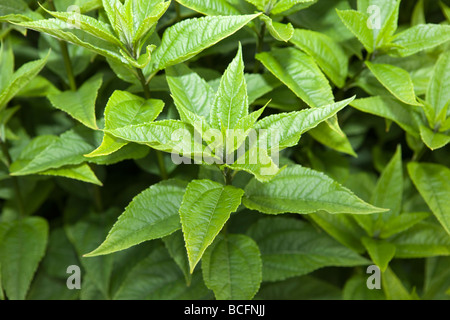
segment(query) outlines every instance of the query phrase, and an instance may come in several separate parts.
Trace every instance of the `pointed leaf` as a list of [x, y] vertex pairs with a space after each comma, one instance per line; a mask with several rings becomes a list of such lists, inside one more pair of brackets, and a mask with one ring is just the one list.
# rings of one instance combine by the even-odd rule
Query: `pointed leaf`
[[387, 268], [389, 263], [395, 255], [396, 246], [388, 242], [373, 239], [367, 237], [363, 237], [362, 242], [367, 249], [368, 253], [372, 260], [380, 269], [383, 273]]

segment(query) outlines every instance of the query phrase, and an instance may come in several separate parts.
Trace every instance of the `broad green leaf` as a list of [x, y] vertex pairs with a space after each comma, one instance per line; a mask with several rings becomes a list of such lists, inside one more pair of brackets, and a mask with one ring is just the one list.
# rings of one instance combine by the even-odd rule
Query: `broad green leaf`
[[302, 134], [316, 127], [321, 123], [334, 116], [335, 115], [346, 106], [353, 101], [354, 97], [352, 98], [318, 108], [306, 109], [297, 112], [283, 113], [271, 115], [257, 122], [254, 128], [257, 130], [267, 130], [277, 136], [276, 145], [272, 146], [271, 144], [272, 140], [269, 140], [267, 147], [268, 149], [277, 148], [280, 150], [297, 145], [300, 139]]
[[31, 217], [12, 222], [4, 235], [0, 245], [0, 255], [2, 278], [5, 293], [8, 298], [12, 300], [21, 300], [25, 299], [28, 289], [39, 264], [45, 253], [47, 244], [49, 226], [45, 219], [38, 217]]
[[262, 264], [259, 249], [256, 243], [250, 237], [243, 235], [230, 234], [219, 238], [211, 245], [205, 253], [202, 262], [203, 277], [207, 287], [214, 291], [215, 296], [217, 300], [251, 300], [255, 295], [259, 289], [262, 278]]
[[45, 12], [46, 11], [54, 17], [65, 22], [90, 34], [95, 37], [111, 43], [121, 48], [125, 48], [124, 47], [121, 41], [113, 34], [114, 32], [110, 25], [99, 20], [97, 20], [89, 16], [80, 14], [80, 13], [74, 11], [72, 12], [63, 12], [49, 11], [44, 8]]
[[358, 0], [358, 11], [361, 12], [371, 14], [367, 23], [371, 27], [376, 48], [382, 47], [384, 45], [389, 45], [391, 39], [397, 28], [400, 0]]
[[194, 273], [190, 287], [186, 286], [183, 274], [166, 250], [163, 246], [159, 246], [152, 251], [145, 259], [140, 262], [130, 271], [113, 298], [115, 300], [200, 300], [208, 297], [208, 291], [203, 282], [200, 273]]
[[278, 0], [273, 7], [270, 12], [272, 14], [277, 15], [275, 14], [280, 14], [287, 11], [295, 6], [299, 4], [305, 4], [312, 3], [315, 1], [313, 0]]
[[181, 228], [178, 212], [185, 191], [186, 185], [183, 181], [171, 180], [156, 184], [147, 189], [135, 197], [116, 222], [103, 243], [91, 253], [84, 255], [86, 257], [92, 257], [100, 255], [104, 255], [123, 250], [146, 241], [164, 237]]
[[105, 237], [107, 232], [111, 227], [118, 212], [117, 208], [112, 208], [105, 212], [97, 213], [91, 211], [83, 205], [80, 205], [73, 200], [70, 200], [64, 213], [65, 224], [64, 227], [68, 238], [74, 247], [84, 270], [84, 275], [91, 277], [94, 287], [105, 297], [109, 297], [110, 280], [113, 267], [113, 256], [96, 257], [87, 259], [83, 257], [84, 253], [92, 251]]
[[[12, 175], [20, 176], [39, 173], [51, 169], [55, 169], [63, 166], [80, 164], [86, 161], [83, 154], [89, 153], [93, 149], [91, 144], [84, 139], [82, 132], [75, 130], [71, 130], [64, 133], [55, 139], [51, 137], [54, 141], [47, 146], [43, 145], [41, 140], [38, 140], [39, 149], [33, 144], [31, 144], [25, 148], [17, 160], [12, 165], [10, 169]], [[30, 155], [30, 150], [33, 150], [34, 157]]]
[[428, 103], [432, 106], [434, 113], [434, 119], [429, 119], [431, 128], [434, 128], [436, 124], [440, 122], [444, 122], [447, 116], [446, 111], [450, 104], [450, 53], [446, 52], [441, 55], [436, 64], [434, 68], [433, 74], [429, 83], [428, 89], [426, 95], [426, 99]]
[[339, 44], [332, 38], [322, 33], [309, 30], [295, 29], [293, 36], [289, 41], [315, 59], [318, 65], [334, 84], [341, 88], [345, 85], [345, 81], [348, 73], [348, 59], [345, 53]]
[[202, 257], [208, 246], [213, 242], [215, 238], [229, 218], [231, 213], [237, 210], [244, 192], [240, 189], [232, 186], [226, 186], [210, 180], [193, 180], [188, 186], [179, 211], [183, 233], [189, 258], [190, 272], [193, 273], [195, 267]]
[[206, 15], [216, 16], [223, 15], [239, 15], [242, 13], [233, 6], [226, 0], [175, 0], [179, 3], [188, 8]]
[[353, 251], [341, 245], [324, 233], [320, 232], [311, 225], [305, 222], [296, 219], [281, 217], [275, 217], [273, 218], [264, 218], [257, 221], [249, 230], [247, 234], [256, 241], [260, 249], [263, 265], [263, 281], [276, 281], [306, 274], [323, 267], [330, 266], [353, 266], [370, 264], [368, 260], [360, 256]]
[[420, 126], [420, 135], [422, 139], [422, 140], [427, 146], [429, 149], [434, 150], [439, 149], [445, 146], [449, 143], [450, 143], [450, 136], [446, 134], [437, 132], [435, 132], [429, 128], [425, 126]]
[[125, 65], [129, 65], [129, 63], [122, 55], [119, 50], [120, 48], [106, 41], [97, 38], [84, 31], [77, 29], [71, 29], [70, 25], [60, 20], [54, 19], [44, 19], [46, 20], [41, 20], [26, 22], [20, 22], [20, 26], [40, 32], [45, 33], [58, 39], [64, 41], [80, 46], [96, 53], [119, 62]]
[[[143, 123], [149, 123], [155, 120], [161, 112], [164, 107], [164, 101], [153, 99], [146, 100], [140, 97], [125, 91], [116, 90], [109, 99], [104, 112], [105, 118], [105, 130], [116, 129], [131, 125], [137, 125]], [[86, 156], [90, 157], [108, 155], [118, 150], [128, 143], [105, 132], [102, 143], [96, 150]]]
[[2, 84], [0, 95], [0, 110], [6, 107], [9, 101], [25, 87], [43, 68], [47, 62], [48, 54], [45, 58], [27, 63], [22, 66], [15, 72], [13, 74], [7, 83]]
[[392, 65], [384, 64], [375, 64], [367, 61], [366, 64], [367, 66], [379, 81], [386, 89], [398, 99], [403, 102], [410, 105], [415, 105], [420, 106], [421, 104], [417, 102], [416, 96], [414, 90], [414, 86], [410, 76], [408, 72], [401, 68]]
[[385, 294], [387, 300], [411, 300], [413, 299], [412, 295], [408, 292], [404, 286], [401, 281], [391, 269], [392, 268], [387, 268], [387, 270], [383, 273], [381, 277], [382, 281], [382, 287]]
[[213, 104], [215, 92], [208, 83], [197, 74], [191, 70], [184, 64], [180, 64], [169, 68], [166, 71], [167, 81], [169, 85], [171, 93], [174, 98], [177, 108], [180, 104], [185, 109], [189, 110], [195, 114], [203, 117], [207, 120], [209, 120], [211, 104]]
[[316, 212], [322, 210], [331, 213], [369, 214], [373, 213], [386, 211], [386, 209], [377, 208], [365, 202], [357, 197], [349, 190], [325, 175], [319, 172], [299, 166], [292, 166], [283, 170], [268, 183], [262, 183], [252, 179], [245, 189], [245, 196], [242, 202], [247, 208], [269, 214], [292, 213], [306, 214]]
[[446, 255], [446, 256], [450, 255], [450, 238], [443, 228], [437, 224], [426, 222], [420, 222], [409, 229], [390, 238], [389, 241], [396, 246], [396, 258], [420, 258]]
[[419, 138], [419, 127], [421, 123], [419, 109], [416, 110], [414, 106], [406, 105], [390, 97], [374, 96], [373, 97], [358, 99], [354, 100], [350, 105], [358, 110], [391, 120], [398, 124], [405, 131], [417, 138]]
[[281, 84], [277, 79], [270, 74], [266, 73], [267, 74], [245, 74], [245, 79], [246, 79], [248, 95], [249, 105], [253, 104], [256, 100], [260, 98], [274, 89], [280, 86]]
[[413, 212], [411, 213], [403, 213], [390, 219], [389, 218], [389, 222], [384, 224], [381, 230], [379, 235], [381, 239], [385, 239], [390, 237], [396, 234], [404, 231], [410, 228], [431, 215], [426, 212]]
[[375, 290], [367, 288], [367, 279], [369, 275], [361, 274], [357, 274], [353, 276], [346, 282], [342, 291], [342, 299], [345, 300], [386, 300], [385, 296], [382, 290]]
[[343, 23], [358, 39], [363, 45], [368, 52], [371, 53], [375, 50], [375, 44], [372, 30], [368, 26], [369, 16], [365, 13], [353, 10], [340, 10], [336, 9], [337, 13], [339, 17]]
[[396, 247], [392, 244], [388, 242], [374, 239], [366, 237], [363, 237], [362, 240], [363, 245], [365, 246], [372, 261], [379, 267], [382, 272], [385, 272], [387, 268], [390, 261], [394, 258]]
[[364, 234], [364, 232], [350, 215], [341, 214], [337, 215], [319, 211], [308, 216], [331, 236], [344, 245], [350, 248], [359, 253], [364, 253], [364, 248], [360, 240]]
[[263, 20], [266, 25], [267, 29], [272, 36], [277, 40], [286, 42], [290, 40], [293, 35], [294, 31], [294, 29], [291, 23], [285, 24], [273, 21], [272, 19], [265, 15], [262, 15], [259, 17]]
[[334, 98], [328, 81], [317, 66], [313, 59], [308, 55], [295, 48], [286, 48], [282, 49], [275, 49], [270, 52], [259, 53], [256, 57], [264, 66], [294, 92], [298, 97], [304, 101], [311, 107], [318, 107], [330, 104], [334, 102]]
[[60, 168], [55, 169], [51, 169], [38, 173], [41, 175], [60, 176], [81, 181], [94, 184], [101, 186], [104, 184], [100, 181], [87, 163], [82, 164], [69, 166], [65, 166]]
[[[158, 21], [167, 10], [171, 2], [169, 1], [165, 2], [158, 0], [154, 1], [138, 1], [134, 3], [133, 7], [134, 11], [133, 15], [134, 23], [134, 27], [133, 46], [138, 49], [145, 41], [151, 32], [152, 28], [156, 25]], [[142, 9], [142, 5], [147, 6]], [[136, 19], [137, 15], [140, 18]], [[155, 1], [157, 3], [154, 5]]]
[[244, 64], [242, 54], [242, 47], [240, 45], [236, 56], [228, 67], [223, 75], [210, 112], [210, 122], [212, 127], [219, 130], [223, 133], [225, 133], [227, 129], [234, 129], [241, 118], [242, 118], [248, 115], [248, 103], [247, 88], [244, 75]]
[[450, 169], [442, 165], [436, 164], [412, 162], [408, 164], [408, 172], [414, 184], [423, 198], [426, 202], [435, 216], [447, 232], [450, 234], [450, 197], [448, 196], [450, 193]]
[[331, 128], [329, 123], [321, 123], [315, 128], [311, 129], [308, 133], [309, 135], [322, 144], [340, 152], [345, 153], [354, 157], [357, 156], [348, 138], [345, 134], [339, 134], [336, 130]]
[[190, 273], [189, 262], [186, 248], [183, 235], [181, 231], [177, 231], [168, 236], [162, 238], [163, 242], [169, 253], [179, 267], [183, 273], [187, 284], [189, 286], [192, 280], [192, 274]]
[[[196, 55], [205, 49], [215, 44], [221, 40], [233, 34], [259, 15], [258, 13], [253, 15], [229, 16], [209, 16], [200, 18], [184, 20], [170, 27], [165, 31], [160, 45], [156, 50], [152, 58], [153, 62], [152, 71], [161, 70], [189, 59]], [[204, 30], [199, 34], [198, 30]]]
[[98, 129], [96, 121], [95, 108], [98, 92], [102, 84], [102, 75], [98, 76], [96, 75], [84, 83], [76, 92], [71, 91], [61, 92], [63, 93], [49, 95], [48, 97], [54, 107], [67, 113], [86, 126], [92, 129]]
[[357, 221], [366, 231], [371, 236], [378, 236], [380, 232], [384, 229], [385, 225], [389, 225], [391, 219], [399, 215], [401, 210], [403, 194], [403, 172], [401, 147], [398, 147], [396, 152], [383, 171], [372, 194], [371, 201], [370, 201], [374, 206], [390, 209], [389, 212], [378, 213], [368, 216], [360, 216], [354, 217]]
[[393, 44], [396, 45], [389, 53], [395, 56], [406, 57], [421, 51], [435, 47], [444, 43], [450, 40], [450, 25], [426, 24], [414, 26], [394, 36], [393, 40]]

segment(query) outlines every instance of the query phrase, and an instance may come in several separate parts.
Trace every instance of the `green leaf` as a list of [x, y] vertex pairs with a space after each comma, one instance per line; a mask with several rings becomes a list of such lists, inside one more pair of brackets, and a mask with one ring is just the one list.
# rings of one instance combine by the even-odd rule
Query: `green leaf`
[[209, 120], [211, 104], [213, 104], [215, 92], [208, 83], [197, 74], [191, 70], [184, 64], [180, 64], [175, 66], [167, 68], [166, 73], [168, 84], [176, 105], [179, 109], [181, 107], [199, 116], [203, 117], [207, 120]]
[[76, 92], [71, 91], [61, 92], [63, 93], [49, 95], [48, 97], [54, 107], [67, 113], [86, 126], [92, 129], [98, 129], [96, 121], [95, 110], [95, 103], [97, 99], [98, 91], [102, 84], [102, 76], [96, 75], [84, 83]]
[[318, 232], [314, 227], [307, 223], [296, 219], [281, 217], [275, 217], [273, 218], [263, 218], [256, 222], [249, 230], [247, 234], [256, 241], [260, 249], [263, 265], [263, 281], [276, 281], [306, 274], [323, 267], [330, 266], [353, 266], [370, 264], [368, 260], [360, 256], [353, 251], [341, 245], [324, 233]]
[[286, 42], [290, 40], [293, 35], [294, 31], [294, 29], [291, 23], [285, 24], [273, 21], [272, 19], [265, 15], [261, 15], [259, 19], [263, 20], [270, 34], [277, 40]]
[[113, 34], [114, 32], [110, 25], [99, 20], [97, 20], [89, 16], [80, 14], [80, 13], [74, 11], [72, 12], [63, 12], [49, 11], [44, 8], [45, 11], [53, 16], [58, 19], [70, 24], [74, 25], [75, 28], [78, 28], [90, 34], [95, 37], [111, 43], [121, 48], [125, 48], [124, 47], [121, 41]]
[[275, 4], [270, 12], [275, 15], [280, 14], [287, 11], [295, 6], [299, 4], [311, 3], [315, 1], [316, 0], [277, 0]]
[[[71, 130], [62, 134], [60, 137], [52, 138], [53, 142], [48, 145], [44, 145], [42, 139], [37, 137], [37, 142], [32, 143], [23, 150], [18, 159], [10, 166], [11, 174], [18, 176], [34, 174], [68, 165], [76, 165], [85, 162], [85, 159], [83, 155], [92, 151], [92, 145], [85, 140], [81, 131]], [[44, 138], [48, 140], [50, 138]]]
[[380, 269], [383, 273], [387, 269], [389, 262], [394, 258], [396, 248], [395, 245], [385, 241], [372, 239], [373, 238], [363, 237], [362, 240], [363, 245], [367, 248], [368, 253], [372, 260]]
[[396, 234], [407, 230], [421, 221], [427, 218], [430, 214], [426, 212], [414, 212], [410, 213], [403, 213], [400, 215], [389, 219], [389, 222], [384, 224], [381, 230], [379, 235], [381, 239], [386, 239]]
[[212, 127], [219, 130], [223, 133], [225, 133], [227, 129], [234, 129], [241, 118], [242, 118], [248, 115], [248, 103], [247, 88], [244, 75], [244, 64], [242, 56], [242, 47], [240, 45], [236, 56], [226, 70], [221, 79], [220, 85], [217, 91], [210, 113], [210, 122]]
[[189, 262], [186, 248], [183, 235], [181, 231], [177, 231], [168, 236], [162, 238], [163, 242], [169, 253], [179, 267], [183, 273], [187, 284], [189, 286], [192, 280], [192, 274], [190, 273]]
[[[124, 91], [116, 90], [109, 99], [104, 112], [105, 118], [105, 130], [117, 129], [131, 125], [137, 125], [143, 123], [149, 123], [155, 120], [162, 111], [164, 107], [164, 102], [161, 100], [151, 99], [147, 100], [140, 97]], [[96, 150], [85, 156], [90, 157], [94, 157], [108, 155], [115, 152], [126, 145], [128, 143], [105, 132], [102, 143]]]
[[211, 244], [226, 222], [229, 218], [231, 213], [237, 210], [244, 192], [240, 189], [232, 186], [224, 186], [216, 182], [209, 180], [193, 180], [188, 186], [179, 211], [182, 227], [184, 237], [188, 254], [191, 274], [195, 267], [202, 257], [207, 247]]
[[419, 110], [412, 106], [406, 105], [390, 97], [374, 96], [373, 97], [358, 99], [354, 100], [350, 105], [358, 110], [391, 120], [398, 124], [401, 128], [413, 136], [419, 139], [419, 128], [421, 121]]
[[208, 291], [203, 282], [199, 273], [194, 274], [191, 285], [187, 288], [182, 272], [170, 256], [164, 247], [160, 246], [154, 249], [145, 259], [140, 262], [130, 271], [113, 298], [115, 300], [198, 300], [205, 299], [208, 295]]
[[289, 167], [283, 170], [268, 183], [262, 183], [252, 179], [245, 189], [245, 196], [242, 202], [247, 208], [269, 214], [292, 213], [304, 214], [313, 213], [322, 210], [335, 214], [340, 213], [367, 214], [386, 211], [386, 209], [380, 209], [369, 204], [360, 199], [349, 190], [325, 175], [319, 172], [306, 168], [297, 165]]
[[27, 63], [20, 67], [10, 78], [7, 83], [2, 84], [0, 95], [0, 110], [6, 107], [9, 101], [25, 87], [43, 68], [47, 62], [48, 54], [45, 58]]
[[181, 228], [178, 212], [185, 191], [186, 185], [183, 181], [171, 180], [156, 184], [147, 189], [135, 197], [122, 214], [109, 232], [104, 242], [96, 249], [88, 254], [83, 255], [86, 257], [92, 257], [109, 254], [115, 252], [127, 249], [142, 242], [164, 237]]
[[331, 236], [344, 245], [359, 253], [363, 253], [365, 250], [360, 240], [364, 234], [364, 230], [361, 229], [354, 219], [350, 215], [342, 214], [337, 215], [328, 213], [323, 211], [319, 211], [308, 216]]
[[270, 52], [266, 52], [257, 54], [256, 58], [272, 73], [288, 87], [301, 99], [307, 103], [311, 107], [317, 107], [330, 104], [334, 102], [334, 98], [328, 81], [317, 66], [313, 58], [297, 49], [293, 48], [286, 48], [282, 49], [275, 49]]
[[390, 238], [389, 241], [396, 246], [396, 258], [420, 258], [444, 255], [450, 255], [450, 238], [444, 229], [438, 224], [426, 222], [420, 222], [409, 229]]
[[369, 16], [365, 13], [353, 10], [340, 10], [336, 9], [338, 15], [341, 20], [344, 24], [358, 39], [369, 53], [373, 52], [375, 48], [375, 44], [372, 30], [368, 26]]
[[238, 235], [230, 234], [225, 237], [218, 238], [208, 249], [205, 253], [202, 262], [202, 268], [204, 281], [208, 288], [214, 291], [215, 296], [217, 300], [251, 300], [255, 295], [259, 289], [262, 278], [262, 264], [259, 249], [256, 243], [250, 238], [244, 235]]
[[437, 132], [435, 132], [429, 128], [425, 126], [420, 126], [420, 135], [422, 139], [422, 140], [427, 146], [429, 149], [434, 150], [439, 149], [445, 146], [449, 143], [450, 143], [450, 136], [446, 134]]
[[389, 53], [395, 56], [406, 57], [421, 51], [435, 47], [444, 43], [450, 40], [450, 25], [426, 24], [414, 26], [394, 36], [392, 43], [396, 45]]
[[410, 76], [408, 72], [401, 68], [392, 65], [386, 64], [374, 64], [367, 61], [366, 64], [371, 71], [382, 85], [392, 94], [398, 99], [403, 102], [410, 105], [415, 105], [420, 106], [421, 104], [417, 102], [416, 96], [414, 90], [414, 86]]
[[[211, 16], [194, 19], [187, 19], [170, 27], [165, 31], [160, 45], [156, 50], [153, 56], [153, 64], [152, 68], [153, 72], [160, 70], [187, 60], [191, 58], [207, 48], [215, 44], [221, 40], [233, 34], [259, 15], [258, 13], [253, 15], [231, 16]], [[202, 30], [205, 32], [199, 33], [197, 30]]]
[[341, 88], [345, 85], [345, 81], [348, 73], [348, 59], [345, 53], [339, 44], [332, 38], [322, 33], [310, 30], [296, 29], [290, 41], [293, 44], [314, 58], [314, 59], [318, 65], [334, 84]]
[[36, 217], [30, 217], [10, 223], [8, 228], [3, 235], [0, 244], [0, 257], [3, 286], [7, 297], [11, 300], [21, 300], [25, 299], [28, 289], [39, 264], [45, 253], [47, 244], [49, 226], [45, 219]]
[[179, 3], [188, 8], [206, 15], [214, 16], [227, 15], [239, 15], [242, 13], [234, 7], [226, 0], [175, 0]]
[[386, 268], [388, 269], [381, 275], [382, 281], [382, 286], [387, 300], [413, 300], [412, 296], [406, 289], [399, 278], [395, 274], [390, 268]]
[[408, 164], [408, 172], [414, 184], [423, 198], [430, 208], [433, 213], [447, 232], [450, 234], [450, 199], [448, 196], [450, 193], [450, 169], [442, 165], [426, 163], [420, 163], [412, 162]]
[[92, 170], [88, 164], [85, 163], [83, 164], [69, 166], [65, 166], [57, 169], [51, 169], [38, 173], [42, 175], [60, 176], [77, 180], [102, 186], [103, 185]]
[[432, 106], [434, 113], [434, 119], [429, 119], [430, 125], [433, 129], [438, 122], [444, 122], [448, 115], [447, 108], [449, 108], [450, 102], [450, 90], [447, 88], [450, 88], [450, 53], [446, 52], [441, 55], [436, 64], [434, 68], [433, 74], [429, 83], [428, 89], [426, 95], [426, 99], [428, 103]]
[[345, 134], [340, 134], [335, 130], [331, 128], [329, 123], [321, 123], [315, 128], [307, 132], [313, 138], [322, 144], [326, 146], [339, 152], [345, 153], [354, 157], [357, 156], [348, 138]]
[[335, 115], [346, 106], [353, 101], [354, 97], [345, 100], [318, 108], [306, 109], [300, 111], [287, 113], [283, 113], [271, 115], [257, 122], [254, 126], [255, 130], [267, 130], [276, 135], [277, 137], [276, 145], [272, 146], [270, 140], [267, 146], [268, 150], [273, 148], [277, 148], [280, 150], [297, 145], [300, 139], [302, 134], [316, 127], [321, 123], [334, 116]]

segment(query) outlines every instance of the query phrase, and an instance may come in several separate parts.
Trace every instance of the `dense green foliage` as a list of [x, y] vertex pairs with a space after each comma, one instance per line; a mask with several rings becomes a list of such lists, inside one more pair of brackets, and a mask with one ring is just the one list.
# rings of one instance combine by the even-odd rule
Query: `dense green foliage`
[[[0, 143], [2, 148], [0, 170], [0, 300], [12, 299], [450, 299], [450, 5], [447, 1], [421, 0], [51, 0], [0, 0]], [[381, 273], [381, 289], [368, 289], [369, 265], [376, 265]], [[73, 274], [69, 266], [81, 267], [81, 289], [69, 290], [66, 280]]]

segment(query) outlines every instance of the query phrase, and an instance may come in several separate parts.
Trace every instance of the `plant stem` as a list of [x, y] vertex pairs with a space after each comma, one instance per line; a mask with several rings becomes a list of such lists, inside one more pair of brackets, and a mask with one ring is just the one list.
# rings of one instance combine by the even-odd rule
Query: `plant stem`
[[[157, 158], [158, 165], [161, 176], [163, 180], [167, 180], [168, 179], [168, 175], [164, 160], [164, 157], [162, 152], [158, 150], [155, 150]], [[146, 99], [150, 99], [151, 96], [149, 87], [146, 80], [145, 76], [142, 71], [141, 69], [137, 68], [137, 73], [143, 89], [144, 91], [144, 95]]]
[[[23, 199], [21, 193], [18, 178], [14, 176], [11, 176], [14, 189], [16, 196], [19, 215], [22, 219], [25, 215], [25, 212]], [[12, 162], [12, 160], [9, 151], [5, 142], [6, 141], [0, 141], [2, 152], [5, 158], [7, 167], [9, 168]]]
[[[70, 90], [75, 91], [77, 90], [77, 87], [74, 74], [72, 65], [68, 49], [67, 43], [63, 41], [58, 41], [63, 59], [68, 79]], [[51, 10], [56, 12], [56, 8], [54, 4], [53, 0], [49, 0], [48, 2]]]
[[[262, 23], [260, 30], [258, 34], [256, 52], [256, 54], [261, 53], [263, 49], [264, 45], [264, 38], [266, 30], [266, 26], [265, 23]], [[254, 73], [258, 73], [260, 68], [261, 64], [259, 60], [256, 60], [255, 62], [254, 69]]]
[[175, 21], [178, 22], [182, 21], [181, 20], [181, 15], [180, 6], [178, 2], [175, 2], [176, 19]]

